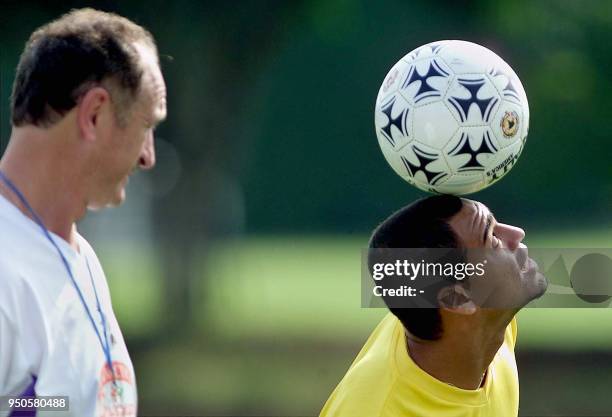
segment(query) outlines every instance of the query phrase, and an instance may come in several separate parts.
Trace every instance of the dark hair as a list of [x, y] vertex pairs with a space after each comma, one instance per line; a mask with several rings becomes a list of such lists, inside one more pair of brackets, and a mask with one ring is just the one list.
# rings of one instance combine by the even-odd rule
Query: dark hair
[[70, 12], [36, 30], [27, 42], [17, 67], [11, 101], [11, 119], [14, 126], [30, 124], [42, 127], [51, 126], [75, 106], [82, 95], [94, 86], [105, 86], [111, 96], [119, 123], [124, 124], [126, 117], [125, 113], [134, 101], [140, 88], [143, 71], [138, 52], [132, 44], [142, 42], [157, 52], [153, 37], [147, 30], [125, 18], [117, 15], [86, 8]]
[[[459, 243], [457, 237], [447, 221], [460, 211], [464, 202], [458, 197], [447, 195], [439, 195], [420, 199], [394, 213], [380, 224], [374, 231], [369, 242], [369, 249], [398, 248], [459, 248]], [[422, 339], [433, 340], [440, 339], [442, 332], [441, 319], [438, 308], [402, 308], [392, 307], [389, 302], [385, 300], [389, 309], [402, 323], [411, 334]], [[369, 258], [368, 263], [372, 263]]]

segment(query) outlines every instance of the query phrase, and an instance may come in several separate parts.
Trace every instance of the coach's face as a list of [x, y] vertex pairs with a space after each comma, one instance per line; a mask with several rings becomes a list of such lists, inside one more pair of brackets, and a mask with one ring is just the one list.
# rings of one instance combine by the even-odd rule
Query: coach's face
[[166, 87], [157, 60], [156, 53], [149, 47], [138, 43], [134, 45], [139, 52], [144, 71], [141, 81], [141, 87], [136, 98], [129, 108], [125, 125], [120, 125], [114, 117], [107, 117], [100, 152], [99, 178], [93, 188], [88, 204], [90, 208], [95, 208], [118, 205], [125, 200], [125, 188], [130, 174], [138, 168], [145, 169], [151, 169], [155, 164], [154, 131], [156, 125], [166, 117]]
[[528, 255], [527, 247], [522, 243], [525, 233], [521, 228], [498, 222], [488, 208], [481, 203], [464, 199], [462, 209], [448, 222], [456, 234], [462, 247], [467, 249], [468, 262], [476, 263], [484, 262], [484, 276], [480, 277], [475, 276], [470, 279], [469, 288], [471, 297], [478, 306], [518, 310], [532, 300], [541, 296], [547, 288], [546, 278], [538, 271], [538, 266]]

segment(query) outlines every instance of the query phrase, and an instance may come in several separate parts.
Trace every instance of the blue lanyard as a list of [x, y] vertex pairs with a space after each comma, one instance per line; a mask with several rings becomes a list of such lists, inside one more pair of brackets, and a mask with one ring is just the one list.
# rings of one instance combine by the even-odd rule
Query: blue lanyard
[[11, 190], [19, 199], [29, 212], [35, 221], [40, 227], [46, 237], [56, 249], [62, 261], [85, 310], [98, 338], [106, 359], [107, 365], [112, 375], [114, 385], [116, 380], [112, 362], [111, 349], [106, 328], [106, 318], [102, 310], [89, 262], [85, 255], [86, 262], [92, 286], [93, 286], [98, 311], [100, 315], [103, 327], [104, 335], [104, 340], [103, 340], [97, 327], [83, 295], [75, 279], [71, 268], [63, 253], [40, 218], [29, 204], [25, 197], [15, 185], [13, 182], [8, 179], [2, 171], [0, 171], [0, 178]]

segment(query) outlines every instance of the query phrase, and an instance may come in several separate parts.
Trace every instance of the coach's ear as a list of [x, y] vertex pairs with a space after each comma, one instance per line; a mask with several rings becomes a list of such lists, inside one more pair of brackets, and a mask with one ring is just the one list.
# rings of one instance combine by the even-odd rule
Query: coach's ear
[[469, 295], [468, 291], [461, 284], [447, 285], [438, 292], [438, 304], [440, 308], [456, 314], [471, 315], [477, 311], [477, 307]]
[[82, 138], [88, 141], [95, 140], [103, 118], [111, 101], [109, 93], [104, 88], [98, 87], [94, 87], [87, 91], [80, 100], [80, 102], [77, 107], [77, 122]]

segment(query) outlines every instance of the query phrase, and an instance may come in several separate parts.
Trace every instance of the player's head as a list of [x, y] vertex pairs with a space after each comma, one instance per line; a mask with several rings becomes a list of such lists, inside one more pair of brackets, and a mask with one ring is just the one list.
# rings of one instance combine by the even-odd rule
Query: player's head
[[429, 340], [439, 339], [444, 332], [442, 314], [476, 315], [489, 307], [501, 310], [515, 312], [533, 299], [538, 297], [546, 290], [546, 280], [537, 270], [527, 255], [526, 247], [521, 242], [525, 235], [523, 229], [497, 222], [487, 207], [481, 203], [452, 196], [443, 195], [420, 199], [394, 213], [374, 230], [368, 246], [373, 249], [394, 248], [458, 248], [453, 252], [453, 262], [486, 262], [485, 276], [466, 279], [460, 282], [454, 279], [441, 279], [434, 288], [437, 308], [398, 308], [385, 299], [390, 310], [400, 319], [404, 326], [413, 336]]
[[159, 66], [157, 49], [153, 37], [147, 30], [123, 17], [91, 9], [73, 10], [36, 30], [27, 42], [17, 67], [11, 102], [11, 118], [14, 130], [27, 129], [63, 138], [75, 138], [69, 145], [75, 148], [65, 153], [74, 157], [84, 168], [81, 174], [84, 188], [88, 190], [87, 205], [94, 208], [123, 202], [128, 175], [137, 167], [145, 169], [153, 167], [155, 160], [153, 137], [153, 127], [166, 116], [165, 85]]

